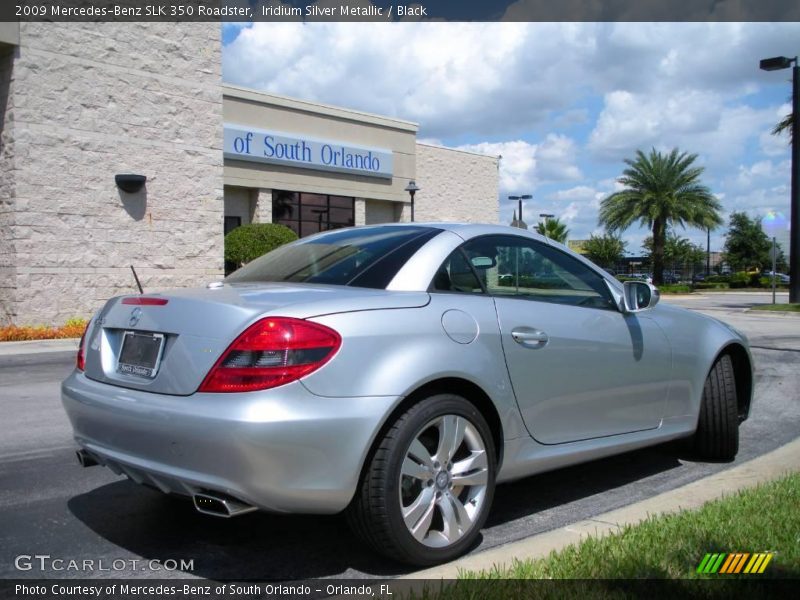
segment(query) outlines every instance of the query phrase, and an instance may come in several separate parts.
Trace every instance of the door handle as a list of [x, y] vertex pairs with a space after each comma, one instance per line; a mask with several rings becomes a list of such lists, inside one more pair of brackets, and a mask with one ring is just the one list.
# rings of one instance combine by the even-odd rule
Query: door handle
[[549, 338], [547, 334], [540, 330], [524, 327], [520, 327], [511, 331], [511, 335], [514, 341], [526, 347], [535, 348], [543, 347], [548, 342]]

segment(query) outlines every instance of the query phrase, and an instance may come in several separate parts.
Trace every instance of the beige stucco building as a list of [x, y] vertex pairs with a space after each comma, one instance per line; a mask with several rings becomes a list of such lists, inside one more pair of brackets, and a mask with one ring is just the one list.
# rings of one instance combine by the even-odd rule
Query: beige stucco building
[[[74, 23], [0, 24], [0, 323], [60, 323], [71, 317], [87, 317], [111, 296], [137, 291], [130, 267], [134, 265], [145, 290], [200, 284], [223, 276], [224, 231], [251, 222], [281, 222], [302, 236], [333, 227], [410, 220], [409, 182], [416, 181], [415, 221], [498, 222], [498, 158], [417, 143], [417, 123], [222, 85], [220, 25], [212, 23]], [[116, 174], [146, 175], [146, 185], [132, 194], [117, 187]]]

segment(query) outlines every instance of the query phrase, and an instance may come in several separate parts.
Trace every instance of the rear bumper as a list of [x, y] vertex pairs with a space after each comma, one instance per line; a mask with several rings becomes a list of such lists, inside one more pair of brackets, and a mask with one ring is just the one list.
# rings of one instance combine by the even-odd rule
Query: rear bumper
[[77, 370], [62, 383], [62, 402], [72, 424], [77, 443], [104, 464], [140, 483], [148, 484], [170, 493], [192, 495], [202, 490], [222, 492], [267, 511], [329, 514], [343, 510], [354, 496], [365, 455], [386, 416], [400, 399], [396, 397], [327, 398], [311, 394], [299, 381], [272, 390], [239, 394], [195, 394], [191, 396], [171, 396], [121, 388], [89, 379]]

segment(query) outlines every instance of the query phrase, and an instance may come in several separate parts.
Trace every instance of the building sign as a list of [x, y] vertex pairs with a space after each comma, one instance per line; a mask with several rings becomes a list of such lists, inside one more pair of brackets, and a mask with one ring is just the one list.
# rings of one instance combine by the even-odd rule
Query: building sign
[[302, 168], [347, 173], [380, 178], [391, 178], [393, 173], [393, 156], [391, 150], [355, 146], [338, 142], [263, 130], [230, 124], [224, 124], [224, 158], [274, 164]]

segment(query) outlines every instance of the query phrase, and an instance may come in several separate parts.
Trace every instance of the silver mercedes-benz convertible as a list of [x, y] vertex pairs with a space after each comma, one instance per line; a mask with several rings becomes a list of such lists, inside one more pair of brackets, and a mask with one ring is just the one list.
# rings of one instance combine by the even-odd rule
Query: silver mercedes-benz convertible
[[745, 336], [723, 322], [660, 303], [658, 290], [642, 280], [622, 283], [566, 247], [527, 231], [491, 225], [389, 224], [330, 231], [283, 246], [205, 288], [112, 298], [91, 320], [80, 346], [75, 371], [63, 382], [62, 395], [84, 466], [98, 464], [166, 493], [190, 496], [200, 512], [229, 517], [257, 510], [320, 514], [346, 511], [354, 530], [378, 551], [406, 563], [431, 564], [452, 559], [474, 545], [491, 506], [495, 484], [541, 472], [687, 436], [698, 457], [731, 460], [738, 451], [738, 426], [749, 415], [753, 388], [752, 360]]

